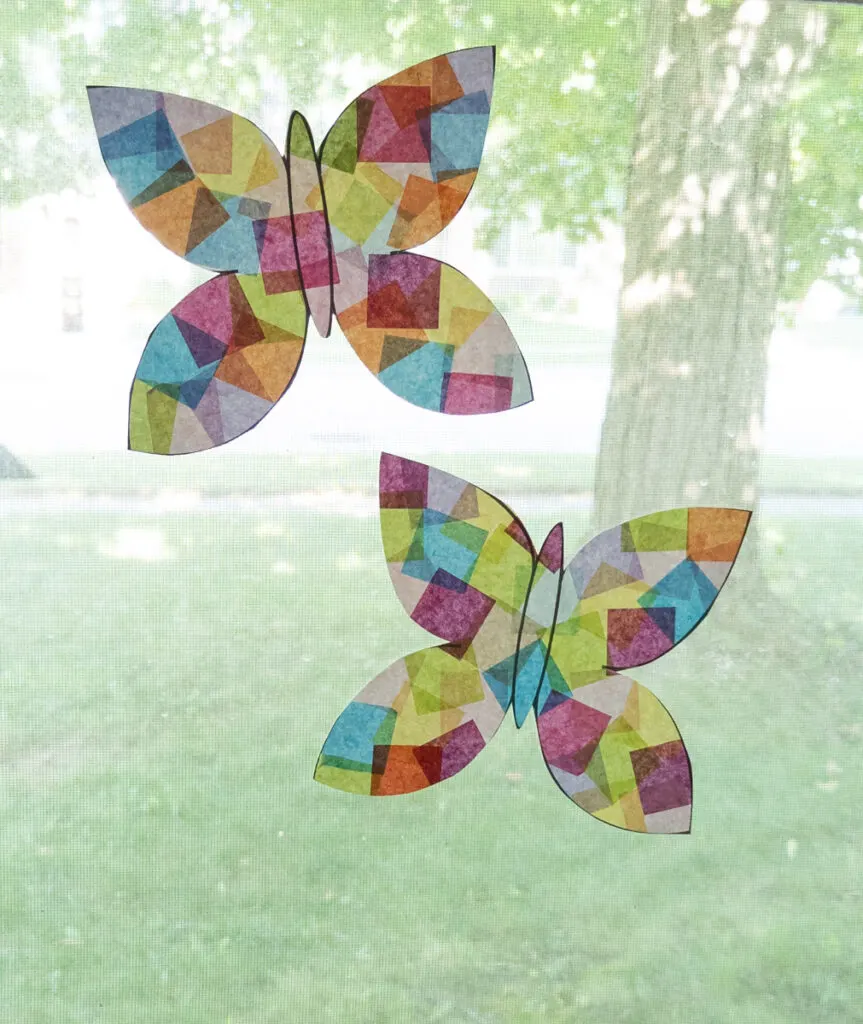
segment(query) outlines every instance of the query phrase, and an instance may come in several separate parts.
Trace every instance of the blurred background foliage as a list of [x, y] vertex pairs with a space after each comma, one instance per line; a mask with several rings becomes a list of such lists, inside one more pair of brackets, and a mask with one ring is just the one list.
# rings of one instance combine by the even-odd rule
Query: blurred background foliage
[[[858, 1019], [861, 993], [863, 657], [863, 430], [856, 390], [863, 369], [857, 308], [863, 167], [863, 7], [793, 0], [530, 0], [235, 0], [6, 0], [0, 9], [0, 341], [0, 438], [23, 455], [36, 478], [3, 481], [0, 498], [0, 1019], [38, 1024], [267, 1024], [288, 1021], [357, 1024], [831, 1024]], [[279, 142], [293, 106], [308, 113], [319, 140], [348, 99], [387, 73], [442, 51], [492, 41], [499, 48], [492, 128], [471, 207], [489, 213], [453, 244], [460, 267], [477, 276], [487, 249], [489, 293], [509, 316], [535, 378], [537, 402], [508, 416], [456, 425], [388, 399], [342, 344], [311, 341], [296, 386], [247, 442], [195, 458], [150, 459], [110, 450], [121, 447], [127, 385], [149, 328], [191, 287], [189, 274], [125, 216], [99, 162], [83, 86], [93, 83], [164, 89], [219, 103], [256, 120]], [[562, 518], [570, 557], [595, 526], [636, 502], [760, 504], [756, 528], [710, 620], [682, 647], [638, 674], [671, 709], [695, 763], [695, 832], [663, 844], [603, 827], [564, 802], [549, 779], [530, 728], [502, 734], [465, 773], [433, 790], [393, 801], [351, 800], [311, 781], [319, 746], [343, 705], [388, 663], [431, 642], [405, 615], [388, 582], [377, 529], [376, 462], [382, 445], [466, 477], [510, 502], [537, 537]], [[535, 298], [533, 268], [566, 284], [585, 271], [577, 297], [603, 296], [597, 323]], [[827, 279], [842, 290], [829, 318], [804, 321], [802, 306]], [[765, 398], [773, 394], [773, 449], [761, 458]], [[78, 222], [71, 217], [76, 195], [93, 198]], [[713, 207], [710, 189], [736, 178]]]
[[[2, 14], [0, 80], [4, 109], [0, 155], [5, 203], [86, 182], [99, 168], [82, 83], [120, 83], [193, 95], [263, 120], [269, 103], [307, 109], [334, 93], [344, 95], [339, 72], [361, 59], [385, 74], [444, 50], [495, 42], [501, 73], [496, 76], [493, 141], [475, 199], [495, 215], [487, 220], [486, 238], [539, 202], [546, 228], [561, 228], [575, 241], [597, 234], [602, 218], [621, 219], [644, 54], [645, 20], [651, 17], [651, 5], [623, 0], [540, 1], [531, 4], [529, 16], [518, 5], [487, 0], [381, 0], [363, 5], [336, 0], [286, 4], [265, 0], [87, 0], [9, 0]], [[785, 297], [799, 299], [831, 263], [858, 254], [861, 226], [859, 172], [863, 156], [863, 73], [859, 56], [863, 24], [853, 4], [816, 4], [827, 18], [826, 45], [787, 98], [793, 109], [793, 195], [786, 229]], [[741, 4], [677, 1], [676, 9], [717, 21], [718, 32], [727, 28], [718, 15]], [[857, 291], [856, 275], [836, 270], [837, 279]]]

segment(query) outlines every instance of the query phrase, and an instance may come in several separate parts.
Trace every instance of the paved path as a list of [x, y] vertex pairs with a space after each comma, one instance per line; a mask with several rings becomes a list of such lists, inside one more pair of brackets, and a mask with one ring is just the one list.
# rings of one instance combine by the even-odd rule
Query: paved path
[[[286, 397], [257, 429], [231, 445], [230, 450], [316, 452], [358, 448], [377, 450], [396, 444], [399, 451], [417, 453], [537, 451], [593, 453], [598, 444], [609, 377], [608, 365], [532, 359], [535, 403], [496, 417], [445, 417], [411, 407], [376, 383], [352, 354], [337, 330], [329, 340], [311, 338], [296, 380]], [[67, 335], [50, 339], [40, 351], [32, 339], [5, 348], [5, 360], [0, 379], [0, 440], [15, 452], [124, 450], [128, 391], [140, 353], [135, 347], [103, 336]], [[863, 403], [859, 394], [863, 375], [863, 320], [859, 321], [860, 344], [832, 344], [829, 325], [824, 327], [824, 340], [796, 335], [778, 336], [772, 347], [764, 438], [766, 452], [815, 457], [863, 457]]]

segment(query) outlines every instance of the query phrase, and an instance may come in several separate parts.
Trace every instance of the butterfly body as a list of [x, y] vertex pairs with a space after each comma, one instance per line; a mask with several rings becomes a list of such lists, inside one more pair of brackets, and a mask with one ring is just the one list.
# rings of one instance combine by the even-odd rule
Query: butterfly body
[[390, 390], [421, 408], [452, 414], [496, 412], [522, 405], [533, 398], [526, 367], [511, 332], [491, 301], [456, 268], [408, 250], [438, 234], [460, 210], [476, 178], [489, 116], [494, 67], [494, 49], [484, 46], [427, 60], [370, 88], [346, 108], [316, 151], [308, 121], [296, 111], [289, 123], [284, 157], [254, 123], [219, 107], [167, 93], [91, 86], [89, 96], [103, 158], [132, 212], [162, 243], [192, 263], [221, 273], [191, 293], [153, 330], [137, 372], [130, 402], [130, 447], [176, 455], [225, 443], [254, 427], [287, 390], [299, 366], [309, 317], [325, 337], [335, 317], [360, 359]]
[[413, 620], [447, 643], [404, 657], [371, 682], [343, 712], [324, 744], [314, 777], [335, 788], [370, 795], [408, 793], [437, 783], [463, 769], [493, 736], [511, 706], [519, 728], [533, 708], [542, 752], [552, 777], [571, 800], [605, 823], [640, 832], [688, 832], [691, 812], [691, 774], [688, 756], [670, 714], [650, 691], [619, 671], [653, 661], [685, 638], [707, 613], [731, 569], [750, 517], [746, 510], [698, 508], [677, 509], [635, 519], [600, 534], [564, 565], [562, 525], [554, 526], [537, 554], [523, 525], [507, 507], [474, 485], [419, 463], [384, 454], [381, 459], [381, 522], [385, 553], [397, 594]]
[[290, 117], [286, 149], [287, 153], [288, 187], [292, 230], [301, 287], [305, 296], [311, 318], [319, 334], [323, 337], [329, 336], [332, 322], [334, 276], [334, 264], [327, 212], [320, 167], [317, 160], [311, 128], [303, 115], [296, 110]]
[[563, 524], [557, 524], [549, 533], [535, 559], [535, 570], [525, 602], [519, 632], [516, 670], [513, 682], [512, 706], [516, 727], [521, 728], [533, 707], [545, 675], [552, 645], [562, 580]]

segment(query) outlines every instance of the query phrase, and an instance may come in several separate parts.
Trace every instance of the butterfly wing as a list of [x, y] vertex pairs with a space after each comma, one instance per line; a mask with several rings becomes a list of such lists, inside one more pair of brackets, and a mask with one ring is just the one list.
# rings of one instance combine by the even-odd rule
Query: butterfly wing
[[577, 684], [580, 672], [627, 669], [652, 662], [684, 639], [703, 620], [729, 575], [746, 532], [751, 512], [721, 508], [681, 508], [641, 517], [604, 531], [582, 548], [565, 570], [554, 640], [554, 661], [565, 667], [568, 680]]
[[150, 336], [137, 369], [130, 397], [129, 445], [132, 450], [161, 454], [187, 454], [227, 443], [252, 428], [267, 414], [292, 381], [303, 351], [308, 315], [300, 290], [268, 292], [264, 275], [221, 274], [195, 289], [163, 318]]
[[409, 68], [366, 91], [342, 113], [321, 146], [321, 170], [334, 254], [334, 307], [340, 326], [365, 365], [395, 394], [422, 408], [455, 415], [504, 411], [533, 400], [527, 368], [510, 330], [490, 299], [457, 269], [428, 257], [402, 252], [432, 238], [458, 213], [477, 175], [488, 122], [494, 70], [494, 48], [482, 47], [449, 53]]
[[423, 464], [383, 452], [380, 461], [380, 519], [384, 551], [394, 588], [410, 617], [430, 633], [454, 644], [479, 643], [481, 629], [498, 646], [509, 645], [508, 655], [514, 654], [521, 614], [534, 570], [535, 556], [529, 536], [520, 520], [496, 498], [471, 483]]
[[315, 780], [337, 789], [374, 796], [393, 795], [417, 791], [450, 777], [466, 767], [494, 735], [506, 714], [506, 705], [489, 685], [477, 663], [477, 652], [470, 646], [445, 645], [426, 649], [398, 660], [364, 688], [340, 715], [325, 741], [315, 771]]
[[749, 522], [750, 512], [732, 509], [684, 508], [642, 517], [602, 533], [583, 548], [565, 570], [549, 661], [535, 703], [540, 741], [548, 768], [563, 792], [595, 817], [626, 829], [648, 832], [688, 832], [691, 809], [691, 776], [687, 754], [670, 714], [650, 691], [616, 671], [651, 662], [683, 640], [704, 618], [732, 569]]
[[395, 394], [421, 408], [452, 414], [478, 414], [504, 411], [531, 402], [533, 395], [527, 368], [508, 325], [489, 298], [464, 275], [450, 265], [415, 253], [388, 254], [337, 258], [339, 279], [334, 290], [336, 315], [344, 334], [366, 367]]
[[321, 145], [320, 160], [333, 245], [337, 253], [348, 253], [357, 248], [366, 254], [413, 248], [433, 237], [451, 221], [465, 201], [477, 175], [489, 119], [494, 72], [494, 48], [480, 47], [448, 53], [412, 66], [365, 91], [342, 112]]
[[692, 795], [691, 767], [687, 753], [673, 719], [654, 694], [629, 677], [613, 673], [569, 691], [559, 685], [549, 687], [537, 707], [538, 736], [547, 768], [562, 791], [583, 809], [601, 821], [630, 831], [656, 833], [678, 833], [690, 831]]
[[[267, 263], [277, 262], [286, 236], [292, 250], [287, 179], [284, 161], [271, 140], [248, 120], [220, 107], [168, 93], [116, 87], [89, 87], [88, 96], [102, 156], [123, 197], [139, 222], [168, 248], [193, 264], [214, 270], [253, 274], [267, 271]], [[265, 237], [275, 228], [275, 237]]]
[[135, 377], [130, 398], [129, 443], [134, 450], [164, 454], [185, 454], [229, 442], [258, 423], [289, 386], [299, 365], [307, 324], [290, 211], [285, 164], [272, 142], [252, 122], [219, 107], [167, 93], [134, 89], [91, 87], [89, 97], [103, 159], [136, 218], [167, 247], [195, 265], [227, 272], [195, 289], [161, 320], [148, 340]]
[[519, 626], [534, 569], [535, 555], [524, 527], [511, 511], [491, 495], [465, 481], [417, 462], [383, 453], [380, 465], [381, 527], [385, 553], [394, 588], [412, 620], [449, 643], [404, 657], [371, 682], [338, 718], [323, 748], [314, 777], [332, 787], [374, 795], [410, 792], [446, 779], [467, 765], [497, 730], [511, 702]]

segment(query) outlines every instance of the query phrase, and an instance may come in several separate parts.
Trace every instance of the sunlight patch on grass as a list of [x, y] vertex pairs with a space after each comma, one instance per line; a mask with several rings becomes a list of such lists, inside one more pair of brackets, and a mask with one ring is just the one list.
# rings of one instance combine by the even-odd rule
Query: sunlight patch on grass
[[285, 530], [281, 524], [268, 521], [264, 521], [259, 523], [255, 530], [255, 536], [262, 538], [283, 536]]
[[108, 558], [147, 562], [159, 562], [169, 560], [175, 557], [175, 552], [168, 546], [163, 531], [155, 529], [122, 528], [116, 530], [110, 540], [99, 545], [99, 552]]
[[350, 551], [345, 555], [338, 558], [336, 562], [336, 566], [339, 571], [356, 571], [368, 568], [371, 564], [370, 560], [364, 558], [354, 551]]
[[156, 494], [153, 504], [156, 510], [162, 512], [181, 512], [194, 511], [201, 504], [202, 498], [200, 491], [194, 490], [182, 490], [166, 489]]
[[341, 515], [354, 518], [364, 518], [377, 515], [379, 510], [377, 497], [355, 492], [333, 490], [324, 492], [304, 492], [291, 496], [287, 504], [292, 508], [307, 509], [318, 512], [322, 515]]

